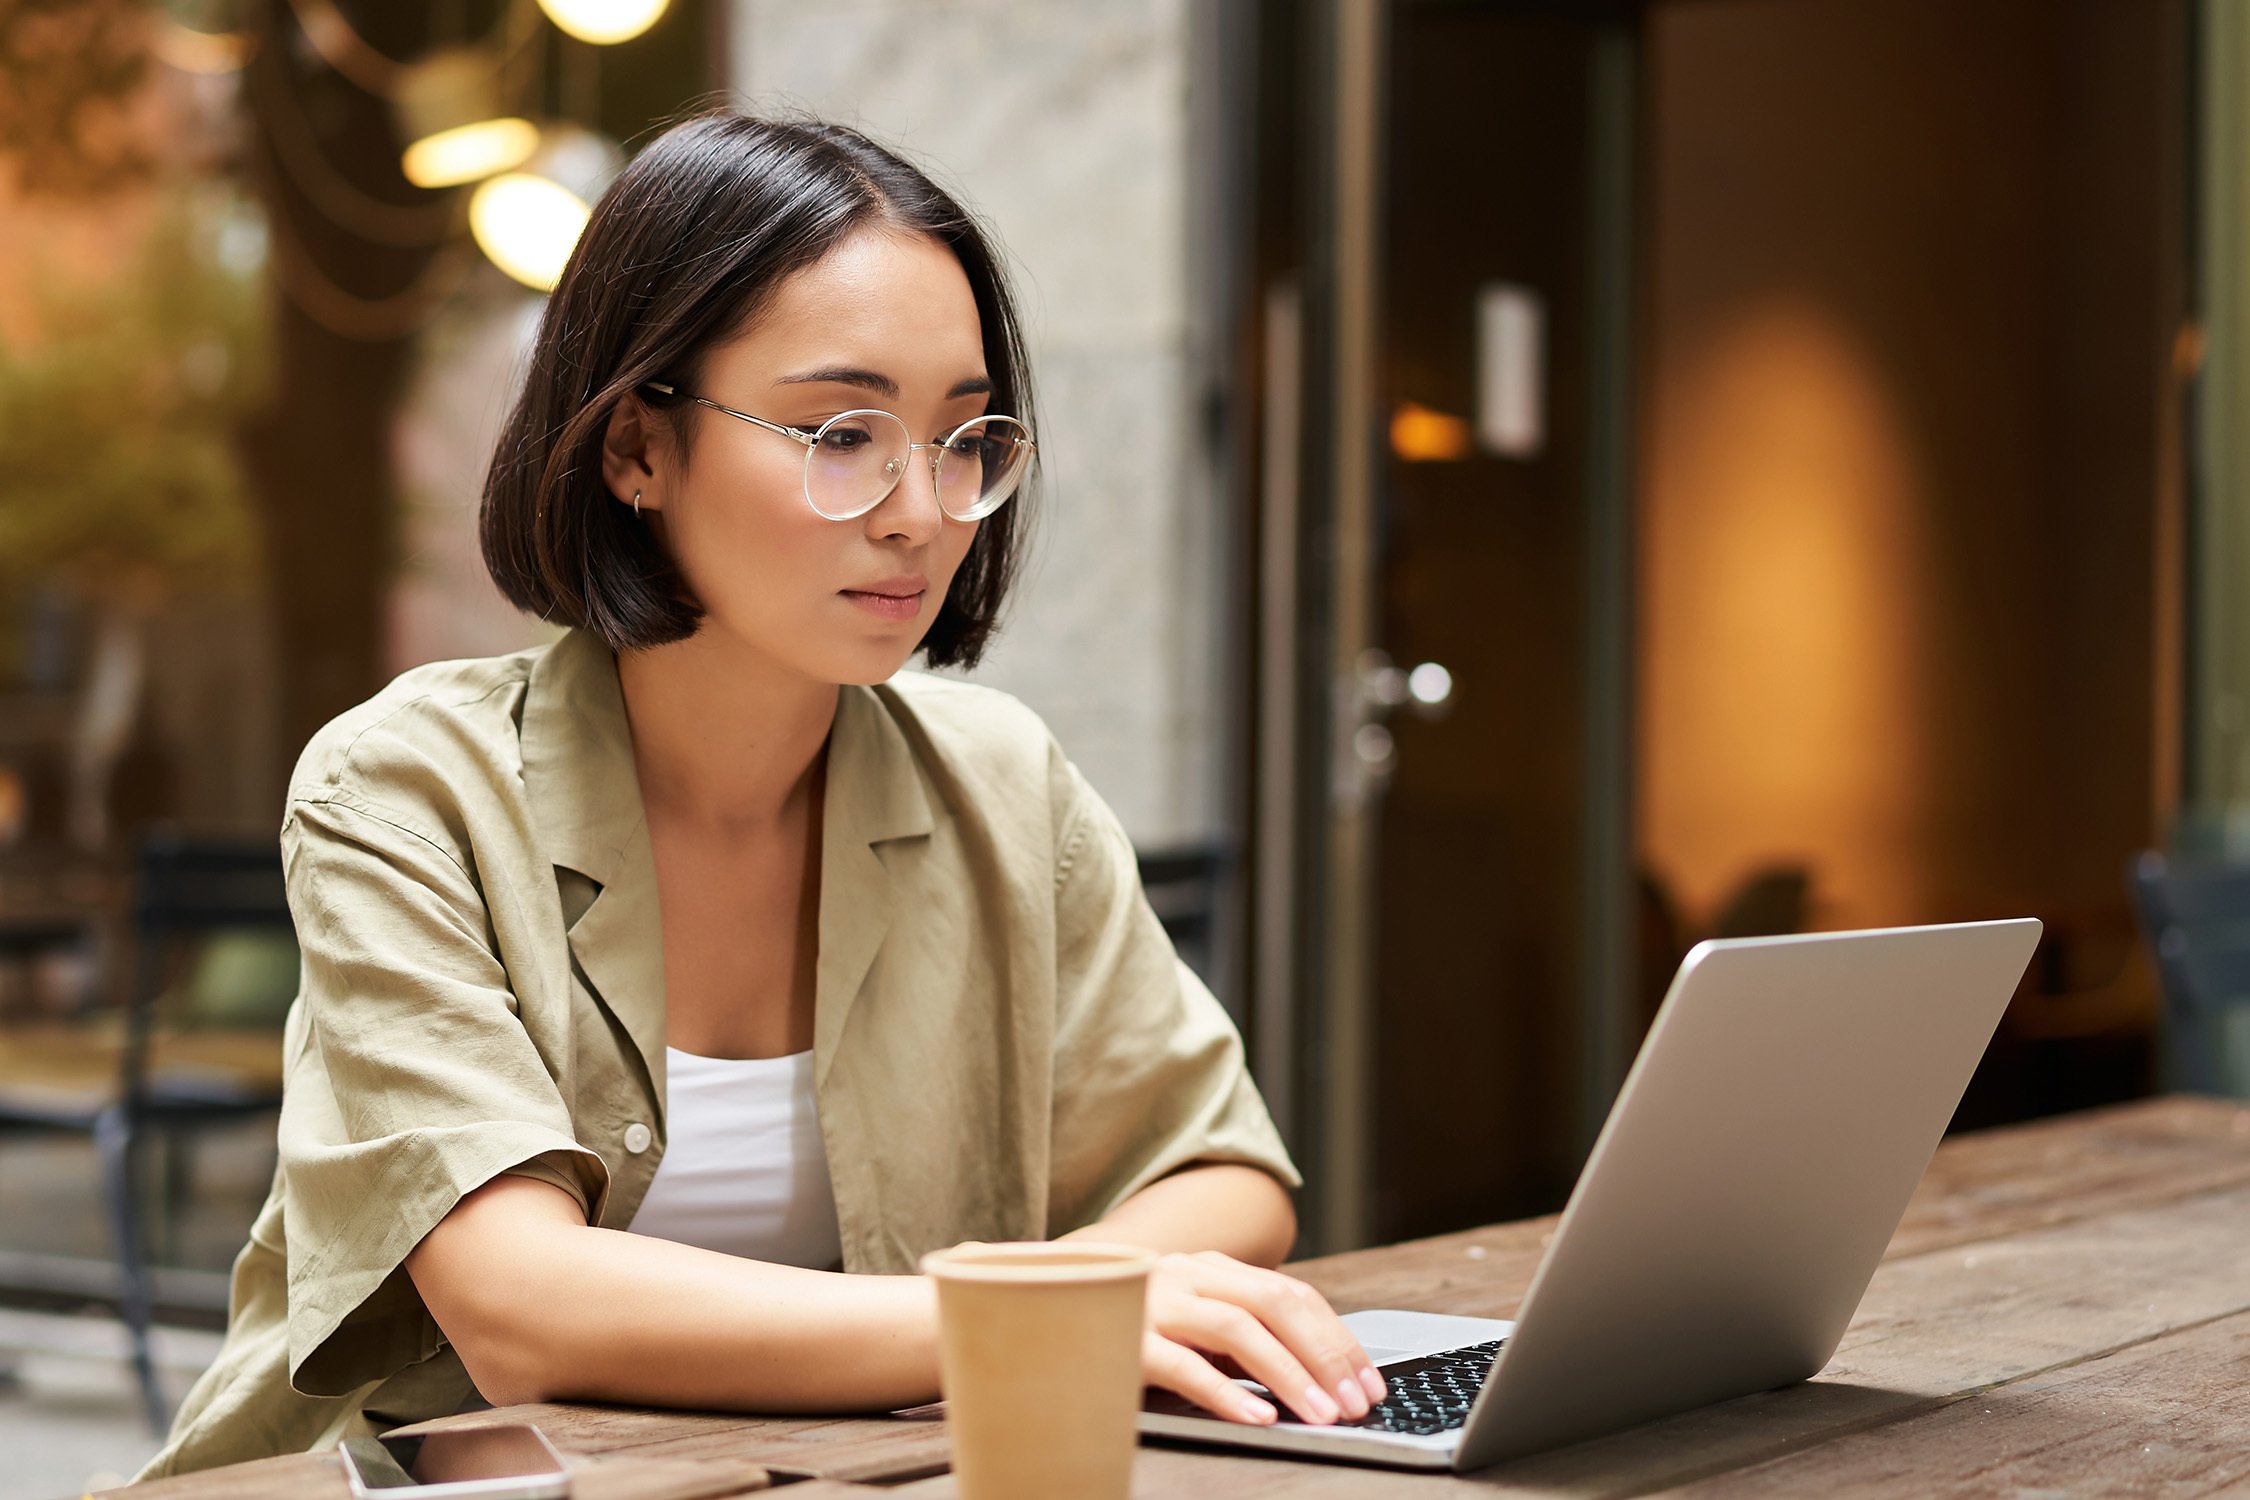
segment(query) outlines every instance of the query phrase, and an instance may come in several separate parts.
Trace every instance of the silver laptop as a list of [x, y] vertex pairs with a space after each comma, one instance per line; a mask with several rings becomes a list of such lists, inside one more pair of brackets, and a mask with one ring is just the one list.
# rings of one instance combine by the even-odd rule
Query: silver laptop
[[1818, 1372], [1831, 1358], [2031, 956], [2042, 926], [2033, 919], [1702, 943], [1687, 955], [1602, 1130], [1514, 1322], [1390, 1310], [1347, 1314], [1345, 1321], [1383, 1369], [1392, 1395], [1361, 1423], [1317, 1427], [1285, 1418], [1269, 1428], [1224, 1422], [1188, 1402], [1155, 1394], [1141, 1416], [1141, 1431], [1157, 1437], [1415, 1468], [1467, 1470], [1747, 1393], [1793, 1384]]

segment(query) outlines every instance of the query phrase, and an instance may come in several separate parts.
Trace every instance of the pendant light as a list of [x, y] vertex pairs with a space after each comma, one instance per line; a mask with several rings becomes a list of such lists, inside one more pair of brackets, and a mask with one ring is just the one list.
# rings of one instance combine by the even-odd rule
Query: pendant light
[[481, 250], [510, 277], [543, 293], [553, 289], [590, 215], [590, 207], [622, 166], [617, 149], [604, 138], [576, 125], [550, 123], [539, 132], [539, 146], [532, 156], [515, 169], [489, 177], [474, 190], [469, 207], [470, 228]]
[[668, 0], [539, 0], [540, 6], [557, 27], [581, 41], [599, 45], [611, 45], [629, 40], [643, 33], [660, 18], [667, 8]]
[[500, 102], [500, 67], [489, 49], [464, 46], [442, 50], [412, 64], [401, 73], [394, 101], [406, 145], [401, 164], [406, 179], [418, 187], [436, 189], [473, 182], [524, 164], [540, 145], [540, 132], [530, 121], [504, 113]]

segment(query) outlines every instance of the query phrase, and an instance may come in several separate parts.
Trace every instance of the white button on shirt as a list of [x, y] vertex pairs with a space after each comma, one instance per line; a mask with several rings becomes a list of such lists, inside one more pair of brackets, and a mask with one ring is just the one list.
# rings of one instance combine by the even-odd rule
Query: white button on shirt
[[[827, 1269], [842, 1261], [838, 1222], [817, 1112], [811, 1051], [770, 1059], [717, 1059], [667, 1048], [667, 1146], [630, 1231], [768, 1262]], [[644, 1151], [651, 1140], [646, 1126], [635, 1122], [625, 1133], [628, 1151]]]

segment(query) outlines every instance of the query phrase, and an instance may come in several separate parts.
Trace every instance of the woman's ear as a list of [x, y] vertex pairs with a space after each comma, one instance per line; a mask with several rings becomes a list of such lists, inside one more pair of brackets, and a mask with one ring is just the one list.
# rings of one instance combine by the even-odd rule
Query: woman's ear
[[644, 512], [663, 509], [663, 488], [658, 479], [658, 466], [663, 459], [656, 449], [656, 425], [652, 413], [636, 394], [628, 393], [618, 402], [606, 424], [601, 445], [601, 464], [605, 488], [620, 502]]

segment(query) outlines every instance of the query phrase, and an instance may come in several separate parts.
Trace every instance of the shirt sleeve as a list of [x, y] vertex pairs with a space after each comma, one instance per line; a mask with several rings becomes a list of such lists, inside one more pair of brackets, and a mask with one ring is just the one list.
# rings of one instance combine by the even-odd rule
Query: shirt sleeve
[[575, 1141], [568, 1109], [518, 1011], [477, 884], [454, 850], [388, 810], [339, 791], [333, 798], [294, 800], [282, 833], [288, 895], [303, 957], [300, 991], [288, 1027], [288, 1064], [279, 1134], [279, 1179], [287, 1242], [288, 1356], [292, 1385], [308, 1395], [346, 1395], [437, 1351], [442, 1337], [402, 1265], [406, 1255], [467, 1193], [505, 1171], [536, 1161], [544, 1179], [570, 1188], [593, 1219], [608, 1183], [600, 1157]]
[[1142, 891], [1134, 850], [1117, 817], [1066, 761], [1059, 766], [1056, 879], [1058, 972], [1050, 1233], [1060, 1234], [1096, 1221], [1145, 1186], [1191, 1162], [1231, 1162], [1257, 1166], [1292, 1189], [1302, 1183], [1248, 1072], [1239, 1033], [1214, 996], [1179, 958]]

